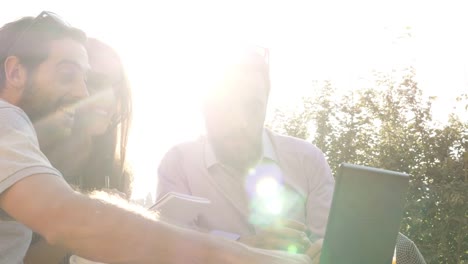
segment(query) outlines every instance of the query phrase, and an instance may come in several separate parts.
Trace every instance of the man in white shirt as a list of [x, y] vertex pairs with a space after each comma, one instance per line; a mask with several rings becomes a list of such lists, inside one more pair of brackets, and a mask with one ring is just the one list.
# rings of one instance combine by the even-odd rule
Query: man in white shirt
[[264, 128], [264, 123], [270, 86], [267, 60], [256, 49], [248, 47], [241, 52], [241, 57], [226, 70], [220, 81], [203, 102], [203, 110], [207, 134], [195, 141], [180, 144], [172, 148], [164, 157], [159, 167], [157, 197], [160, 198], [170, 191], [208, 198], [211, 202], [209, 208], [201, 213], [196, 221], [197, 228], [223, 235], [252, 246], [268, 249], [305, 252], [315, 240], [305, 234], [312, 233], [317, 237], [323, 237], [333, 193], [334, 183], [330, 168], [322, 152], [312, 144], [300, 139], [279, 135]]

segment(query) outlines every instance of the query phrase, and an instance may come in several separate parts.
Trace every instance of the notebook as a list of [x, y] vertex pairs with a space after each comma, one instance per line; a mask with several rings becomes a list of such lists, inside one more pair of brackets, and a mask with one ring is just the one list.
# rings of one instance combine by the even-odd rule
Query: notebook
[[409, 175], [398, 172], [343, 163], [340, 167], [336, 180], [335, 188], [321, 255], [320, 264], [391, 264], [398, 232], [403, 213], [409, 179]]
[[170, 221], [172, 223], [185, 226], [190, 224], [197, 219], [198, 215], [200, 215], [210, 205], [211, 201], [205, 198], [201, 197], [194, 196], [173, 192], [169, 192], [160, 199], [152, 206], [148, 209], [158, 211], [163, 219]]

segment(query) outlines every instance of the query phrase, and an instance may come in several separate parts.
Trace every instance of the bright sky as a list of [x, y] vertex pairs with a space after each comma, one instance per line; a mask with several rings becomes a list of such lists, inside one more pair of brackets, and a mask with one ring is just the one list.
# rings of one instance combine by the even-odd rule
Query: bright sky
[[271, 58], [272, 90], [270, 109], [297, 104], [301, 96], [312, 95], [312, 81], [330, 79], [343, 90], [355, 89], [370, 76], [371, 70], [389, 71], [411, 65], [416, 68], [417, 78], [426, 95], [435, 95], [439, 98], [434, 107], [434, 116], [443, 120], [452, 107], [456, 96], [468, 90], [468, 18], [466, 1], [412, 1], [404, 0], [382, 1], [270, 1], [266, 0], [230, 1], [221, 0], [211, 1], [99, 1], [95, 0], [69, 1], [17, 1], [0, 10], [0, 24], [25, 16], [34, 16], [46, 9], [59, 14], [73, 25], [86, 31], [90, 36], [99, 38], [114, 47], [122, 57], [133, 85], [135, 112], [133, 131], [130, 141], [129, 157], [135, 172], [135, 198], [142, 198], [156, 189], [156, 176], [159, 160], [169, 147], [181, 141], [194, 138], [201, 133], [203, 125], [198, 109], [198, 100], [202, 87], [198, 85], [207, 61], [206, 53], [229, 43], [243, 41], [259, 44], [270, 49]]

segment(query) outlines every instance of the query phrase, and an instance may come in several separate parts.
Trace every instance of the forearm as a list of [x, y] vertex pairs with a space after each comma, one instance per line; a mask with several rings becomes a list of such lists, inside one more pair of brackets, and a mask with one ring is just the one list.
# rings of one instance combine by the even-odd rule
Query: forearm
[[[174, 226], [162, 221], [158, 221], [143, 212], [139, 214], [109, 203], [73, 192], [60, 177], [43, 174], [25, 178], [18, 182], [0, 195], [0, 207], [12, 217], [44, 236], [51, 245], [61, 245], [79, 255], [92, 260], [110, 263], [197, 263], [208, 264], [212, 263], [243, 264], [275, 264], [298, 263], [255, 252], [249, 248], [238, 243]], [[123, 202], [121, 207], [127, 207], [128, 203]]]
[[[136, 207], [132, 208], [124, 203], [117, 205], [97, 199], [93, 199], [77, 194], [73, 199], [66, 203], [66, 208], [61, 208], [62, 216], [58, 219], [55, 233], [48, 237], [50, 243], [63, 245], [81, 256], [94, 260], [115, 263], [207, 263], [211, 253], [210, 247], [214, 246], [209, 237], [156, 220], [155, 217], [141, 211], [139, 215], [134, 212], [140, 210]], [[118, 207], [127, 207], [123, 209]]]
[[[311, 231], [320, 237], [324, 237], [333, 195], [335, 182], [327, 163], [324, 163], [321, 170], [314, 177], [309, 177], [316, 180], [314, 182], [310, 182], [310, 188], [308, 191], [308, 197], [306, 203], [306, 216], [307, 214], [306, 224]], [[310, 172], [309, 175], [315, 175]]]
[[[219, 238], [169, 224], [163, 221], [158, 221], [144, 215], [136, 215], [112, 205], [103, 204], [99, 201], [94, 210], [100, 213], [87, 212], [95, 215], [91, 217], [81, 214], [74, 219], [78, 219], [84, 215], [83, 224], [88, 225], [80, 231], [69, 236], [65, 236], [61, 243], [83, 256], [95, 260], [113, 263], [173, 263], [216, 264], [220, 263], [233, 264], [283, 264], [290, 263], [305, 264], [309, 262], [309, 258], [304, 255], [294, 255], [282, 254], [254, 249], [233, 241]], [[83, 211], [91, 207], [90, 203], [97, 202], [90, 199], [84, 202]], [[101, 230], [94, 233], [93, 230]], [[77, 232], [73, 230], [69, 232]]]
[[[110, 263], [174, 263], [182, 256], [183, 263], [198, 263], [191, 260], [209, 259], [212, 254], [211, 247], [216, 248], [216, 244], [211, 241], [208, 236], [202, 237], [198, 236], [192, 231], [184, 230], [156, 220], [150, 216], [136, 213], [98, 199], [94, 199], [72, 191], [61, 178], [53, 175], [42, 174], [28, 177], [21, 180], [0, 195], [0, 207], [12, 217], [46, 238], [49, 244], [61, 246], [77, 254], [90, 259]], [[123, 202], [120, 207], [128, 207], [128, 203]]]

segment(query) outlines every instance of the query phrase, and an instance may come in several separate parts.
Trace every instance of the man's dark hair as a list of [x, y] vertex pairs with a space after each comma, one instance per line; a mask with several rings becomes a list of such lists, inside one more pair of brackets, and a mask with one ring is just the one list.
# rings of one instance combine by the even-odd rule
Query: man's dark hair
[[244, 51], [244, 52], [242, 61], [240, 65], [237, 65], [237, 68], [241, 70], [258, 72], [261, 73], [264, 79], [267, 90], [268, 94], [269, 93], [271, 84], [270, 81], [270, 72], [268, 60], [268, 55], [263, 56], [258, 53], [254, 51], [248, 50]]
[[66, 24], [51, 17], [43, 17], [39, 18], [25, 17], [18, 20], [5, 24], [0, 30], [0, 58], [1, 62], [0, 69], [0, 92], [5, 84], [5, 71], [4, 64], [6, 59], [10, 56], [14, 56], [18, 57], [21, 63], [29, 71], [33, 70], [48, 57], [51, 42], [59, 39], [70, 38], [84, 45], [86, 44], [86, 36], [84, 32], [78, 29], [71, 27]]

